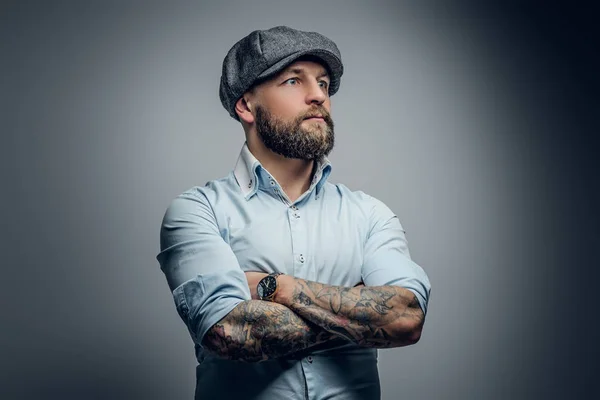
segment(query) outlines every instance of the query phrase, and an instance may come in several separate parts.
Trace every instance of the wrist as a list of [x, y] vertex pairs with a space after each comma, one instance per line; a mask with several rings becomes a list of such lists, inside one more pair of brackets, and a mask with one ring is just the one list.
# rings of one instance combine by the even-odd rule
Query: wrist
[[272, 301], [287, 306], [292, 296], [293, 288], [295, 284], [295, 277], [288, 275], [279, 275], [277, 278], [277, 291], [273, 297]]

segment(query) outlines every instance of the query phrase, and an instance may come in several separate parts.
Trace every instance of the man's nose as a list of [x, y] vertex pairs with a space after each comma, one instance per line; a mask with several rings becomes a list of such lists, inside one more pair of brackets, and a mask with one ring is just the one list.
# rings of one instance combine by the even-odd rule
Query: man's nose
[[309, 85], [308, 86], [306, 100], [307, 104], [322, 104], [327, 98], [326, 88], [321, 87], [317, 81], [316, 81]]

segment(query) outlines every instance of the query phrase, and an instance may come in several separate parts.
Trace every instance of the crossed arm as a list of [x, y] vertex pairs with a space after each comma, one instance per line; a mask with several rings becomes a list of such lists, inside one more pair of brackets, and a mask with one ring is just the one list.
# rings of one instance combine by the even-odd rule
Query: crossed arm
[[342, 337], [361, 346], [382, 348], [397, 347], [413, 344], [419, 340], [424, 320], [424, 315], [414, 294], [406, 289], [394, 286], [356, 287], [352, 288], [328, 285], [287, 276], [279, 276], [281, 290], [275, 295], [275, 301], [286, 306], [300, 316], [331, 333]]
[[[223, 358], [254, 362], [284, 356], [332, 340], [350, 341], [364, 347], [388, 348], [409, 345], [418, 342], [424, 319], [424, 315], [414, 294], [406, 289], [393, 286], [366, 287], [359, 285], [353, 288], [327, 285], [283, 275], [278, 277], [279, 289], [273, 302], [250, 300], [242, 302], [206, 333], [202, 344], [206, 349]], [[255, 283], [267, 274], [257, 273], [246, 273], [253, 299], [256, 299]]]
[[202, 344], [207, 350], [222, 358], [252, 362], [256, 362], [288, 355], [328, 341], [334, 340], [336, 336], [325, 330], [303, 319], [283, 305], [260, 300], [248, 300], [242, 302], [237, 306], [224, 318], [213, 326], [205, 335]]
[[[396, 286], [340, 287], [311, 282], [284, 275], [279, 277], [280, 291], [272, 302], [257, 300], [256, 284], [265, 274], [246, 272], [247, 283], [240, 274], [238, 260], [231, 247], [223, 238], [211, 204], [213, 194], [192, 190], [177, 197], [168, 208], [161, 227], [161, 251], [157, 256], [175, 298], [178, 311], [196, 341], [202, 335], [201, 343], [206, 350], [220, 357], [253, 362], [280, 357], [332, 341], [351, 342], [366, 347], [396, 347], [414, 343], [419, 339], [424, 316], [412, 291]], [[367, 196], [361, 196], [369, 210], [369, 234], [363, 249], [363, 277], [370, 282], [390, 282], [414, 289], [425, 308], [430, 286], [427, 277], [417, 265], [410, 262], [404, 232], [396, 216], [382, 203]], [[220, 316], [224, 307], [233, 310], [207, 330], [211, 311], [218, 302]], [[248, 300], [248, 287], [252, 296]]]

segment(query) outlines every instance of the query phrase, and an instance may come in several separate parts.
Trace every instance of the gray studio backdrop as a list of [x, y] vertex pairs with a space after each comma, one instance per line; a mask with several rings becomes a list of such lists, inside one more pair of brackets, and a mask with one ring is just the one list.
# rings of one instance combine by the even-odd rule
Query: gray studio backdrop
[[193, 344], [177, 313], [155, 256], [159, 250], [159, 228], [164, 211], [172, 199], [186, 189], [226, 175], [232, 169], [244, 140], [241, 126], [219, 105], [218, 88], [222, 58], [236, 41], [253, 30], [282, 25], [321, 32], [339, 44], [345, 66], [341, 88], [332, 103], [336, 134], [331, 180], [378, 197], [396, 212], [407, 232], [412, 257], [428, 272], [433, 288], [423, 339], [416, 346], [379, 351], [383, 399], [528, 399], [587, 393], [584, 334], [575, 328], [582, 300], [575, 292], [582, 277], [571, 252], [572, 208], [565, 201], [582, 187], [569, 169], [580, 150], [561, 133], [575, 130], [562, 106], [564, 78], [560, 56], [526, 22], [494, 16], [492, 12], [472, 15], [467, 7], [438, 9], [374, 1], [216, 2], [17, 2], [0, 9], [2, 20], [2, 65], [3, 152], [2, 318], [1, 399], [192, 399], [195, 386]]

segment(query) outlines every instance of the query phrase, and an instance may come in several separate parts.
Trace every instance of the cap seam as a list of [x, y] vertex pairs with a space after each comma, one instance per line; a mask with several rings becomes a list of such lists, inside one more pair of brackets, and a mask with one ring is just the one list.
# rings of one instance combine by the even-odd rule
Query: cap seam
[[264, 61], [264, 55], [262, 41], [262, 34], [259, 30], [258, 35], [258, 45], [260, 53]]

